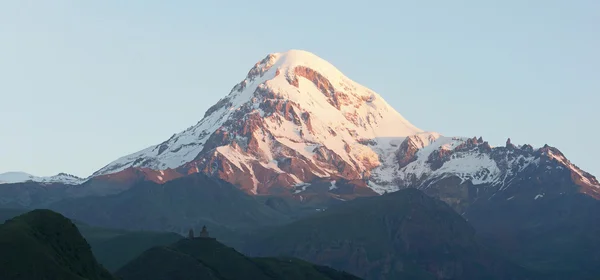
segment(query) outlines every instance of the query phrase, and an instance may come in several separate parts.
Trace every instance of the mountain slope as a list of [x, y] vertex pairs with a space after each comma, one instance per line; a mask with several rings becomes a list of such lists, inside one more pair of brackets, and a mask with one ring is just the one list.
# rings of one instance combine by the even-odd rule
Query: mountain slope
[[[596, 178], [569, 162], [559, 150], [548, 146], [536, 149], [529, 145], [516, 146], [508, 140], [505, 147], [493, 147], [481, 138], [446, 137], [434, 132], [425, 132], [411, 124], [397, 112], [378, 94], [354, 82], [326, 61], [307, 51], [291, 50], [286, 52], [271, 54], [255, 64], [243, 80], [232, 89], [230, 93], [209, 109], [198, 123], [161, 143], [116, 160], [93, 174], [83, 188], [70, 188], [63, 196], [70, 197], [113, 194], [126, 190], [138, 179], [153, 181], [160, 184], [193, 173], [203, 173], [220, 178], [233, 184], [250, 194], [291, 194], [302, 200], [311, 192], [310, 183], [332, 181], [331, 190], [336, 190], [335, 182], [343, 181], [363, 189], [367, 187], [380, 194], [410, 187], [431, 190], [427, 192], [446, 201], [462, 213], [474, 197], [464, 198], [468, 188], [488, 197], [509, 188], [515, 181], [523, 179], [525, 170], [542, 166], [553, 172], [564, 172], [574, 189], [596, 198], [600, 198], [600, 184]], [[464, 185], [447, 198], [444, 185], [450, 183]], [[539, 176], [548, 171], [538, 167]], [[28, 194], [18, 192], [11, 197], [21, 195], [26, 198]]]
[[86, 241], [79, 233], [75, 225], [59, 214], [46, 210], [35, 210], [7, 221], [0, 226], [0, 279], [25, 279], [29, 280], [42, 279], [99, 279], [114, 279], [104, 268], [97, 263]]
[[499, 258], [489, 252], [475, 240], [475, 231], [470, 225], [443, 202], [429, 197], [415, 189], [408, 189], [377, 197], [361, 198], [331, 208], [325, 211], [276, 229], [267, 231], [251, 240], [245, 251], [255, 255], [287, 255], [344, 270], [368, 279], [533, 279], [532, 275], [523, 269]]
[[86, 240], [90, 245], [93, 253], [99, 263], [111, 272], [113, 272], [138, 256], [145, 251], [153, 247], [167, 245], [181, 239], [181, 235], [175, 233], [146, 231], [131, 231], [103, 228], [94, 227], [79, 223], [76, 223], [77, 227]]
[[[99, 263], [110, 271], [114, 271], [135, 258], [146, 250], [156, 246], [168, 245], [182, 238], [180, 234], [165, 232], [141, 231], [130, 231], [118, 229], [94, 227], [80, 222], [74, 222], [81, 234], [91, 247], [93, 253]], [[19, 209], [4, 209], [0, 208], [0, 223], [4, 223], [5, 221], [16, 217], [27, 212], [27, 210]]]
[[246, 279], [261, 280], [289, 279], [334, 280], [354, 280], [360, 278], [325, 267], [317, 266], [298, 260], [289, 258], [285, 259], [271, 258], [251, 259], [224, 245], [213, 239], [196, 238], [192, 240], [184, 239], [166, 247], [158, 247], [148, 250], [138, 258], [120, 269], [116, 274], [124, 280], [183, 279], [203, 279], [226, 280]]
[[600, 223], [598, 217], [600, 210], [600, 202], [590, 197], [579, 193], [569, 194], [544, 196], [535, 200], [516, 197], [507, 201], [507, 197], [496, 197], [490, 202], [484, 203], [476, 202], [465, 215], [473, 226], [477, 229], [478, 235], [486, 244], [524, 266], [556, 276], [556, 279], [574, 279], [587, 280], [600, 279], [600, 232]]
[[44, 177], [40, 177], [32, 175], [27, 173], [21, 172], [8, 172], [0, 174], [0, 184], [9, 184], [27, 182], [29, 181], [43, 183], [61, 183], [69, 185], [76, 185], [82, 183], [85, 180], [76, 176], [64, 173], [60, 173], [54, 176]]
[[[127, 169], [115, 174], [94, 177], [80, 184], [73, 184], [61, 182], [46, 182], [30, 180], [21, 182], [7, 183], [0, 183], [0, 207], [7, 208], [20, 208], [31, 209], [46, 208], [51, 204], [61, 200], [68, 199], [92, 196], [103, 196], [120, 193], [130, 188], [137, 183], [148, 181], [160, 183], [156, 175], [161, 173], [157, 171], [145, 169]], [[180, 173], [179, 175], [172, 177], [164, 177], [171, 179], [181, 177]]]
[[459, 213], [463, 213], [475, 200], [488, 200], [498, 195], [511, 199], [520, 196], [527, 196], [526, 199], [535, 200], [544, 196], [559, 195], [569, 193], [582, 193], [600, 200], [600, 184], [595, 177], [574, 165], [556, 148], [547, 145], [536, 150], [530, 145], [515, 146], [508, 140], [506, 146], [492, 147], [481, 138], [456, 138], [442, 137], [417, 149], [405, 149], [406, 143], [413, 144], [413, 138], [408, 137], [395, 155], [399, 164], [387, 170], [392, 174], [400, 188], [415, 187], [423, 190], [430, 195], [440, 198], [454, 207]]
[[[204, 118], [196, 125], [160, 144], [122, 158], [106, 166], [93, 175], [113, 174], [129, 167], [142, 167], [154, 169], [178, 169], [181, 173], [200, 172], [214, 174], [241, 187], [250, 193], [266, 193], [271, 186], [289, 187], [318, 178], [344, 178], [350, 180], [362, 180], [379, 164], [377, 152], [389, 151], [399, 139], [422, 132], [407, 121], [374, 92], [350, 80], [330, 64], [311, 53], [293, 50], [285, 53], [271, 54], [254, 66], [243, 81], [234, 87], [231, 93], [207, 111]], [[366, 148], [364, 141], [377, 142], [377, 148]]]
[[[556, 160], [555, 169], [570, 170], [570, 180], [579, 191], [600, 199], [600, 184], [596, 178], [573, 165], [557, 150], [547, 146], [537, 149], [528, 145], [516, 146], [508, 141], [506, 147], [492, 147], [480, 138], [446, 137], [434, 132], [425, 132], [409, 123], [376, 93], [354, 82], [329, 63], [315, 55], [304, 51], [292, 50], [287, 52], [270, 54], [254, 66], [243, 81], [236, 85], [229, 94], [208, 110], [197, 124], [159, 144], [116, 160], [95, 173], [94, 176], [114, 174], [130, 168], [157, 170], [161, 173], [151, 176], [155, 181], [164, 182], [181, 175], [200, 172], [221, 178], [252, 194], [272, 194], [291, 193], [299, 197], [316, 181], [346, 181], [360, 187], [368, 187], [380, 194], [408, 187], [429, 188], [444, 192], [435, 187], [437, 182], [452, 179], [482, 187], [493, 186], [496, 191], [504, 190], [527, 168], [538, 166], [546, 160]], [[461, 199], [456, 197], [439, 197], [448, 201]]]
[[286, 216], [260, 203], [253, 197], [248, 195], [227, 182], [201, 174], [194, 174], [170, 181], [164, 184], [159, 184], [147, 181], [139, 182], [129, 189], [116, 195], [87, 197], [63, 200], [48, 207], [67, 216], [95, 226], [136, 230], [153, 230], [174, 232], [185, 234], [191, 228], [199, 229], [204, 225], [209, 226], [225, 240], [227, 235], [231, 236], [262, 226], [278, 225], [289, 221]]

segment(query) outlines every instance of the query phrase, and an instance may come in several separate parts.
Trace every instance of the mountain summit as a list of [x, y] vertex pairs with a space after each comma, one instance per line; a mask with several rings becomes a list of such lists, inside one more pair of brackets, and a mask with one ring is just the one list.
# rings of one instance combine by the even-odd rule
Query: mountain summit
[[[600, 244], [597, 213], [600, 208], [600, 181], [571, 162], [561, 151], [548, 145], [541, 147], [514, 144], [509, 138], [504, 145], [493, 146], [481, 137], [448, 137], [421, 130], [408, 122], [376, 93], [352, 81], [326, 61], [308, 52], [293, 50], [268, 55], [253, 66], [243, 80], [206, 112], [198, 123], [158, 144], [114, 161], [84, 180], [65, 175], [43, 178], [21, 173], [0, 174], [0, 206], [7, 208], [38, 208], [51, 209], [94, 226], [186, 232], [190, 226], [207, 224], [215, 234], [238, 244], [239, 233], [255, 233], [262, 228], [273, 228], [301, 218], [323, 220], [325, 228], [311, 226], [302, 228], [310, 234], [283, 234], [291, 244], [303, 244], [306, 256], [327, 265], [358, 268], [357, 272], [377, 279], [378, 272], [395, 270], [401, 273], [414, 264], [414, 260], [405, 259], [404, 265], [389, 260], [409, 246], [421, 259], [421, 268], [442, 275], [476, 275], [482, 266], [502, 274], [501, 262], [479, 262], [477, 243], [465, 243], [445, 242], [445, 238], [462, 230], [454, 224], [446, 224], [449, 234], [434, 230], [428, 238], [405, 238], [407, 233], [422, 237], [424, 228], [439, 225], [439, 215], [419, 215], [438, 208], [422, 207], [404, 216], [391, 215], [395, 210], [381, 203], [385, 199], [391, 206], [408, 207], [411, 201], [425, 199], [414, 187], [428, 196], [444, 201], [473, 226], [474, 232], [463, 227], [463, 233], [476, 233], [484, 245], [530, 269], [542, 271], [561, 279], [597, 279]], [[357, 231], [343, 231], [343, 235], [332, 236], [336, 229], [365, 224], [346, 221], [333, 216], [347, 210], [362, 214], [373, 226]], [[374, 248], [364, 244], [365, 232], [387, 250], [397, 242], [397, 251], [382, 251], [377, 262], [367, 251], [368, 261], [360, 259], [362, 248]], [[437, 239], [455, 247], [433, 246], [444, 250], [428, 253], [418, 242]], [[311, 248], [324, 249], [322, 240], [335, 248], [349, 249], [337, 253], [328, 249], [317, 254]], [[389, 225], [407, 225], [390, 240]], [[458, 253], [465, 262], [447, 262], [448, 252]], [[406, 191], [420, 194], [402, 202], [401, 195]], [[407, 189], [394, 194], [377, 195]], [[299, 248], [286, 247], [294, 252]]]
[[[161, 183], [183, 175], [201, 172], [221, 178], [252, 194], [278, 193], [290, 191], [296, 195], [306, 191], [309, 184], [316, 182], [330, 182], [329, 191], [333, 192], [341, 186], [367, 187], [377, 193], [391, 192], [407, 186], [425, 188], [450, 182], [462, 185], [467, 189], [479, 186], [494, 186], [483, 190], [482, 194], [490, 196], [523, 180], [522, 174], [540, 172], [567, 172], [571, 183], [580, 187], [579, 191], [600, 198], [600, 185], [596, 178], [573, 165], [557, 149], [547, 146], [535, 150], [531, 145], [516, 146], [508, 140], [505, 147], [493, 147], [480, 137], [446, 137], [434, 132], [426, 132], [414, 126], [391, 107], [380, 95], [348, 78], [330, 63], [309, 52], [296, 50], [270, 54], [254, 65], [243, 80], [232, 88], [229, 94], [207, 110], [202, 120], [195, 125], [159, 144], [116, 160], [98, 171], [92, 176], [109, 175], [133, 168], [142, 170], [150, 180]], [[564, 193], [561, 187], [554, 191], [538, 190], [534, 197], [542, 196], [546, 193]], [[459, 203], [473, 194], [464, 192], [452, 199]]]
[[[380, 154], [393, 153], [394, 148], [407, 136], [419, 135], [424, 132], [410, 123], [391, 107], [381, 96], [349, 79], [331, 64], [307, 51], [292, 50], [287, 52], [270, 54], [254, 65], [244, 80], [235, 86], [228, 95], [208, 110], [200, 122], [160, 144], [121, 158], [98, 171], [93, 175], [103, 175], [118, 172], [130, 167], [147, 168], [159, 170], [174, 169], [186, 173], [203, 172], [216, 175], [241, 187], [251, 193], [266, 193], [271, 186], [290, 187], [320, 179], [366, 180], [369, 176], [377, 176], [372, 171], [381, 165]], [[425, 133], [422, 137], [435, 139], [438, 135]]]
[[377, 93], [351, 80], [328, 62], [309, 52], [297, 50], [270, 54], [255, 64], [241, 82], [234, 86], [230, 93], [208, 109], [204, 116], [198, 123], [158, 144], [118, 159], [94, 173], [78, 192], [101, 194], [120, 192], [138, 180], [150, 180], [160, 184], [192, 173], [203, 173], [228, 181], [250, 194], [290, 194], [303, 199], [316, 192], [325, 192], [337, 199], [352, 198], [352, 194], [380, 194], [408, 187], [416, 187], [451, 204], [458, 210], [477, 200], [495, 198], [514, 199], [523, 196], [530, 200], [579, 191], [600, 200], [600, 184], [595, 177], [574, 165], [557, 149], [547, 145], [536, 149], [529, 145], [515, 145], [508, 139], [505, 146], [493, 147], [481, 137], [446, 137], [434, 132], [426, 132], [414, 126], [395, 110]]

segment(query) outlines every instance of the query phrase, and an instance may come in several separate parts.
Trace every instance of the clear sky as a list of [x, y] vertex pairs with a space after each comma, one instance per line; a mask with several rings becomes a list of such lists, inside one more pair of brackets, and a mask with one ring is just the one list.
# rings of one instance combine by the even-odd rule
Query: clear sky
[[593, 0], [385, 1], [171, 1], [137, 0], [85, 1], [73, 0], [37, 1], [19, 0], [0, 2], [0, 172], [23, 171], [42, 176], [65, 172], [85, 177], [119, 157], [161, 142], [199, 121], [208, 107], [227, 94], [235, 84], [242, 80], [253, 65], [269, 53], [297, 49], [310, 51], [329, 61], [352, 79], [378, 92], [407, 119], [420, 128], [450, 136], [482, 136], [493, 145], [503, 145], [509, 136], [515, 144], [550, 145], [558, 147], [573, 163], [600, 177], [599, 123], [600, 119], [600, 1]]

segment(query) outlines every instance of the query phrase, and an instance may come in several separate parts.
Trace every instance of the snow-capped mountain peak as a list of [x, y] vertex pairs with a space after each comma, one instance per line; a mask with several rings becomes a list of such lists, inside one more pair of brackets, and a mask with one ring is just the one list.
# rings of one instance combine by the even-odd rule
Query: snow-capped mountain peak
[[83, 183], [84, 179], [78, 177], [70, 174], [60, 173], [54, 176], [42, 177], [35, 176], [24, 172], [8, 172], [0, 174], [0, 184], [8, 184], [21, 183], [31, 181], [31, 182], [48, 183], [60, 183], [68, 185], [75, 185]]
[[[423, 132], [405, 119], [388, 104], [381, 96], [346, 77], [334, 66], [315, 55], [306, 51], [292, 50], [287, 52], [270, 54], [254, 65], [244, 80], [235, 86], [230, 93], [207, 111], [203, 119], [197, 124], [161, 143], [117, 160], [98, 171], [94, 175], [110, 174], [131, 167], [145, 167], [155, 169], [180, 168], [185, 165], [186, 172], [215, 172], [219, 169], [205, 164], [218, 158], [219, 165], [226, 161], [230, 168], [253, 174], [248, 187], [253, 193], [261, 183], [254, 173], [264, 173], [265, 169], [281, 178], [272, 183], [292, 185], [304, 182], [309, 179], [339, 176], [349, 179], [360, 179], [381, 163], [378, 153], [364, 145], [365, 141], [375, 142], [379, 151], [390, 151], [394, 141], [400, 142], [407, 136]], [[293, 157], [300, 160], [312, 171], [282, 171], [282, 160]], [[346, 167], [333, 167], [342, 163]]]
[[208, 109], [201, 120], [195, 125], [159, 144], [116, 160], [98, 171], [93, 176], [112, 174], [130, 168], [142, 168], [187, 174], [201, 172], [221, 178], [252, 194], [271, 193], [271, 188], [291, 190], [295, 194], [306, 190], [307, 183], [322, 181], [351, 182], [355, 185], [370, 188], [379, 194], [410, 186], [424, 188], [449, 180], [472, 186], [494, 186], [488, 190], [505, 190], [515, 183], [518, 176], [528, 170], [538, 170], [545, 160], [553, 158], [556, 164], [550, 168], [572, 171], [572, 181], [594, 194], [600, 195], [600, 185], [596, 179], [570, 163], [558, 152], [542, 152], [547, 148], [534, 149], [530, 145], [516, 146], [508, 140], [505, 147], [493, 147], [481, 138], [446, 137], [434, 132], [426, 132], [412, 125], [375, 92], [353, 81], [328, 62], [309, 52], [296, 50], [270, 54], [253, 66], [242, 81], [233, 87], [229, 94]]

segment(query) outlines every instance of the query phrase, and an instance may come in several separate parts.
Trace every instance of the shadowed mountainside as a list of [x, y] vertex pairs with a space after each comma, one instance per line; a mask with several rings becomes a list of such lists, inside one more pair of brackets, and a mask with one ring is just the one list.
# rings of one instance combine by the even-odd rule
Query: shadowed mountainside
[[[94, 255], [99, 263], [112, 272], [139, 256], [144, 251], [155, 246], [167, 245], [181, 239], [181, 235], [175, 233], [144, 231], [130, 231], [118, 229], [103, 228], [90, 226], [80, 222], [74, 221], [74, 223], [81, 234], [89, 244]], [[26, 210], [18, 209], [0, 209], [0, 223], [17, 216], [26, 213]]]
[[124, 280], [173, 280], [182, 279], [233, 280], [242, 279], [265, 280], [285, 279], [290, 280], [359, 280], [355, 276], [326, 267], [314, 265], [300, 260], [289, 258], [249, 258], [226, 246], [213, 239], [205, 238], [197, 238], [193, 239], [183, 239], [169, 246], [152, 248], [119, 270], [116, 274]]
[[49, 279], [80, 280], [85, 279], [104, 280], [115, 279], [95, 259], [89, 246], [76, 227], [71, 221], [59, 214], [46, 210], [36, 210], [8, 220], [0, 226], [0, 266], [0, 279], [9, 279], [13, 280], [22, 279], [26, 280]]
[[445, 203], [430, 197], [415, 189], [406, 189], [397, 192], [377, 197], [361, 198], [333, 207], [325, 211], [284, 226], [264, 232], [248, 243], [245, 252], [260, 256], [290, 256], [347, 271], [367, 279], [535, 279], [536, 275], [493, 254], [475, 240], [475, 231], [466, 221]]
[[99, 197], [88, 197], [66, 200], [53, 204], [49, 208], [71, 218], [81, 221], [94, 226], [135, 230], [150, 230], [174, 232], [184, 234], [191, 228], [198, 230], [204, 225], [210, 227], [212, 231], [229, 244], [238, 239], [238, 235], [261, 227], [284, 224], [290, 221], [287, 216], [258, 201], [227, 182], [201, 174], [193, 174], [188, 176], [170, 181], [164, 184], [159, 184], [147, 181], [138, 183], [126, 191], [115, 195]]

